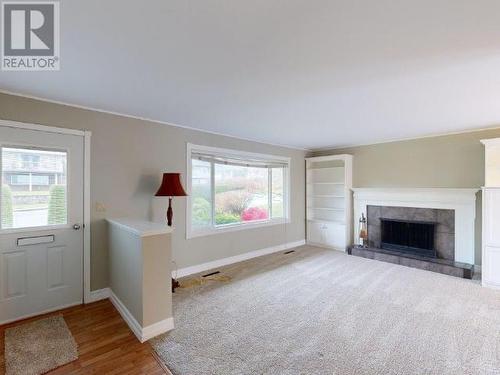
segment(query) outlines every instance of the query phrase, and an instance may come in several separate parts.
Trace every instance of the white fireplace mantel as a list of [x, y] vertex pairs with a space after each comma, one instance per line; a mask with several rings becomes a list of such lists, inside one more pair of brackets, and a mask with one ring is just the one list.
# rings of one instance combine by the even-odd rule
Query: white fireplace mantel
[[358, 222], [362, 214], [367, 215], [367, 206], [371, 205], [378, 206], [407, 207], [442, 209], [451, 209], [455, 210], [455, 261], [465, 263], [474, 264], [475, 244], [476, 195], [479, 189], [429, 188], [354, 188], [354, 239], [359, 238], [358, 232], [359, 226]]

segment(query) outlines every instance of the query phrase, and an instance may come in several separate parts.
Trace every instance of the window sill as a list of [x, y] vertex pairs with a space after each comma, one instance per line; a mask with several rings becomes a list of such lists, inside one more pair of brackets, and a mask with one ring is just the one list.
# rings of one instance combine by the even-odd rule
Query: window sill
[[200, 237], [214, 235], [230, 232], [245, 230], [249, 230], [253, 229], [278, 225], [289, 224], [291, 220], [287, 219], [272, 219], [274, 220], [262, 221], [258, 221], [251, 223], [245, 223], [229, 224], [203, 230], [192, 231], [186, 235], [186, 239], [190, 239]]

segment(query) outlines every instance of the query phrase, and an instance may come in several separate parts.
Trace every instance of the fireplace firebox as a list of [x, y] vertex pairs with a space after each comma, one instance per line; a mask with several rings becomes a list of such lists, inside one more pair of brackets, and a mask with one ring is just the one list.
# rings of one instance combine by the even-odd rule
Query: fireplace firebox
[[429, 257], [436, 258], [436, 253], [434, 241], [435, 235], [435, 222], [413, 221], [393, 219], [380, 218], [381, 224], [381, 248], [384, 249], [402, 252]]

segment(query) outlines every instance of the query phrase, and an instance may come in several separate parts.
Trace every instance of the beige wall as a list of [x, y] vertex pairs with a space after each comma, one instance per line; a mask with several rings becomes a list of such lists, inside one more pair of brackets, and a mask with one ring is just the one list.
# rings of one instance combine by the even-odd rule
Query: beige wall
[[[481, 139], [500, 137], [500, 128], [482, 131], [394, 142], [317, 152], [313, 155], [345, 153], [354, 155], [353, 170], [353, 187], [427, 187], [450, 188], [480, 188], [484, 183], [484, 146], [480, 143]], [[481, 198], [479, 193], [478, 198], [476, 221], [476, 264], [481, 264]]]
[[108, 248], [109, 264], [108, 285], [119, 299], [126, 307], [139, 324], [144, 326], [143, 297], [143, 253], [142, 238], [135, 234], [125, 230], [117, 225], [107, 223], [109, 244]]
[[172, 317], [171, 268], [171, 234], [163, 234], [148, 236], [141, 236], [113, 223], [107, 223], [109, 243], [108, 249], [109, 261], [109, 286], [113, 292], [142, 327], [147, 327]]
[[[142, 250], [143, 272], [142, 285], [143, 307], [143, 317], [142, 326], [146, 327], [173, 317], [172, 308], [171, 273], [171, 242], [169, 234], [142, 237]], [[169, 272], [164, 272], [166, 268]]]
[[[92, 131], [92, 142], [91, 201], [92, 205], [91, 246], [91, 289], [96, 290], [108, 286], [108, 254], [106, 240], [106, 217], [124, 217], [149, 218], [152, 213], [152, 197], [159, 185], [161, 173], [165, 171], [186, 173], [186, 143], [190, 143], [286, 156], [291, 157], [291, 224], [281, 225], [234, 232], [185, 240], [185, 198], [174, 199], [174, 223], [175, 229], [172, 240], [173, 258], [179, 268], [190, 266], [280, 244], [304, 239], [304, 208], [305, 204], [304, 179], [304, 151], [296, 150], [247, 141], [103, 113], [13, 96], [0, 93], [0, 119], [9, 120]], [[106, 212], [95, 210], [98, 202], [105, 206]]]

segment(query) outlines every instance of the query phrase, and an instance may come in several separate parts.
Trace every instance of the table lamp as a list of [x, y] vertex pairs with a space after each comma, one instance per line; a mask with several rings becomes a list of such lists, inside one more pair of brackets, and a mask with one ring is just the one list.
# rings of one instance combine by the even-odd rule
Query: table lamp
[[[168, 226], [172, 226], [173, 211], [171, 205], [172, 197], [177, 196], [187, 196], [187, 195], [182, 186], [180, 179], [180, 173], [164, 173], [163, 175], [162, 182], [160, 187], [154, 196], [165, 196], [169, 197], [169, 205], [167, 211], [167, 222]], [[172, 292], [175, 292], [175, 288], [179, 287], [179, 282], [172, 277]]]
[[155, 196], [165, 196], [169, 197], [169, 204], [167, 212], [167, 222], [168, 226], [172, 226], [173, 211], [171, 205], [172, 197], [177, 196], [188, 196], [184, 190], [180, 180], [180, 173], [164, 173], [161, 186], [156, 193]]

